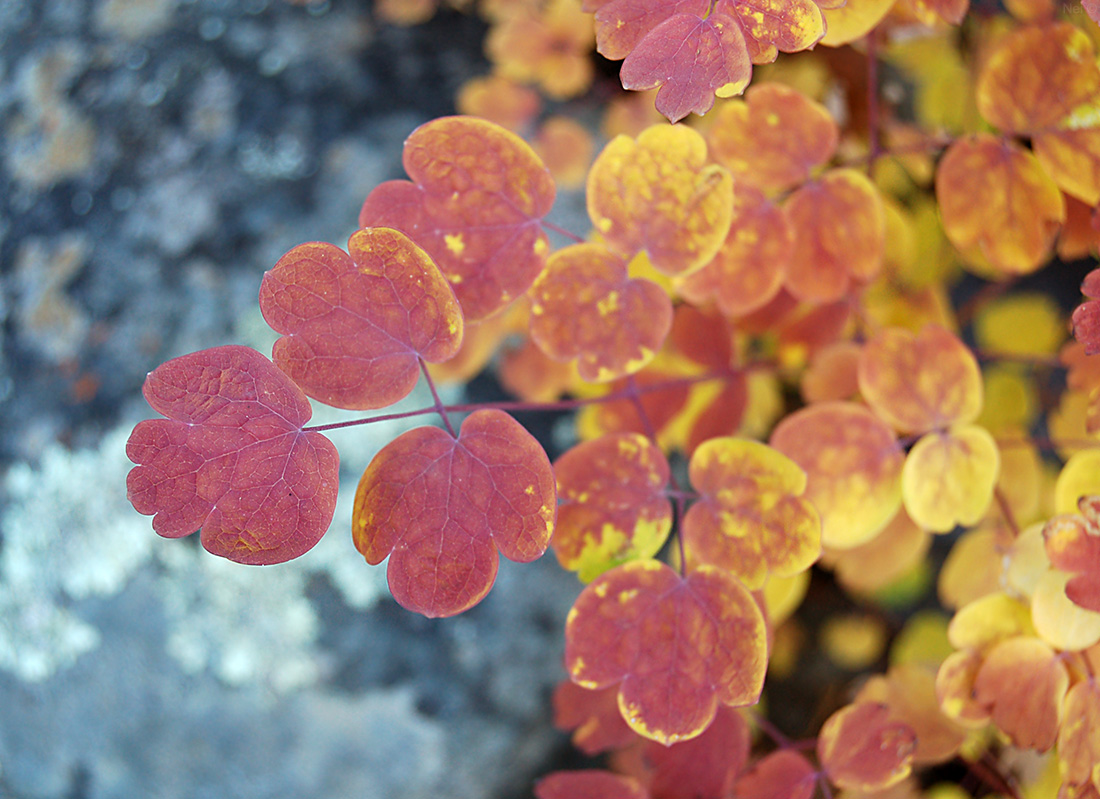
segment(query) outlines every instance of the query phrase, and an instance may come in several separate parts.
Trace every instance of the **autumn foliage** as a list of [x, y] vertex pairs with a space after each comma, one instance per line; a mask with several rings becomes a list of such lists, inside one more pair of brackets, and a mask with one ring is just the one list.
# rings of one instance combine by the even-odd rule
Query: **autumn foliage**
[[[367, 195], [346, 249], [320, 241], [295, 246], [263, 276], [258, 304], [278, 338], [270, 357], [242, 346], [221, 346], [170, 360], [149, 374], [143, 394], [160, 418], [139, 422], [128, 443], [130, 500], [166, 538], [197, 532], [209, 552], [245, 564], [275, 564], [303, 555], [328, 529], [336, 507], [338, 452], [311, 419], [310, 399], [347, 410], [383, 410], [407, 396], [423, 374], [432, 392], [440, 425], [412, 429], [380, 449], [360, 479], [351, 520], [339, 520], [368, 564], [386, 564], [392, 596], [408, 610], [433, 617], [464, 613], [490, 593], [501, 556], [526, 564], [552, 549], [560, 566], [578, 574], [578, 596], [564, 623], [566, 678], [554, 693], [554, 723], [603, 768], [546, 775], [534, 790], [539, 799], [744, 799], [995, 794], [1076, 799], [1100, 796], [1100, 284], [1100, 271], [1079, 268], [1100, 247], [1100, 9], [1093, 3], [1010, 0], [1003, 12], [957, 0], [486, 0], [443, 4], [485, 17], [492, 74], [469, 82], [456, 100], [463, 115], [433, 120], [412, 131], [403, 148], [407, 179], [384, 182]], [[554, 460], [507, 410], [575, 410], [575, 442]], [[438, 400], [437, 381], [464, 381], [488, 368], [518, 399], [455, 411]], [[590, 231], [563, 231], [550, 220], [557, 196], [582, 186]], [[429, 0], [384, 0], [375, 9], [389, 23], [414, 24], [439, 11]], [[622, 94], [600, 81], [594, 54], [621, 63]], [[601, 112], [603, 144], [569, 112]], [[1082, 290], [1067, 308], [1050, 298], [1066, 277]], [[809, 707], [786, 709], [791, 684]]]

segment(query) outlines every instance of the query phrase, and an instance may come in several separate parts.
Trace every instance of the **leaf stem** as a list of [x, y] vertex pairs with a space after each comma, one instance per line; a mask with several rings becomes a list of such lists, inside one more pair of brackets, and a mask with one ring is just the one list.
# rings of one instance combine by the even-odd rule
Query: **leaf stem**
[[571, 240], [576, 243], [583, 243], [585, 239], [570, 231], [548, 220], [544, 219], [541, 222], [542, 226], [546, 229], [557, 233]]
[[[508, 412], [548, 412], [573, 410], [590, 405], [617, 401], [630, 398], [629, 389], [620, 389], [601, 396], [544, 402], [506, 401], [490, 403], [472, 403], [449, 405], [433, 405], [408, 411], [398, 412], [322, 425], [308, 426], [302, 429], [306, 432], [322, 432], [385, 421], [396, 420], [438, 412], [461, 413], [484, 409], [496, 409]], [[764, 368], [765, 364], [757, 364], [740, 370], [718, 370], [699, 375], [658, 382], [634, 388], [637, 394], [643, 395], [716, 380], [728, 380], [748, 368]]]
[[449, 419], [446, 408], [443, 404], [440, 398], [433, 380], [427, 368], [427, 366], [423, 358], [418, 358], [420, 367], [432, 395], [434, 402], [434, 408], [439, 414], [447, 431], [453, 438], [457, 439], [458, 437]]

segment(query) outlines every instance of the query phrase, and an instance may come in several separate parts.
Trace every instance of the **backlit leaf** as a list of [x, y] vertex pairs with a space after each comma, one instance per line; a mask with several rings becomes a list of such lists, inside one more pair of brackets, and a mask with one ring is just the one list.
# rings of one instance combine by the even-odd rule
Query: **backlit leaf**
[[1060, 724], [1063, 699], [1068, 688], [1069, 678], [1065, 664], [1048, 645], [1036, 638], [1016, 637], [1001, 642], [987, 655], [974, 681], [974, 694], [977, 701], [990, 707], [992, 720], [1018, 747], [1045, 752], [1054, 745]]
[[486, 54], [500, 73], [511, 79], [524, 83], [537, 83], [550, 98], [562, 100], [584, 93], [592, 81], [593, 69], [589, 55], [592, 48], [590, 21], [573, 0], [549, 0], [529, 9], [522, 9], [507, 15], [491, 28], [485, 42]]
[[836, 151], [839, 130], [832, 117], [824, 107], [794, 89], [779, 83], [757, 83], [747, 90], [744, 100], [731, 100], [715, 112], [714, 124], [708, 131], [707, 137], [712, 157], [730, 170], [741, 193], [743, 182], [769, 193], [780, 192], [793, 188], [809, 179], [812, 170], [828, 161]]
[[[611, 60], [625, 59], [653, 29], [675, 15], [692, 15], [703, 18], [709, 10], [710, 0], [674, 0], [662, 2], [651, 0], [603, 0], [595, 15], [597, 50], [601, 55]], [[585, 10], [593, 10], [590, 6]]]
[[1065, 698], [1062, 721], [1058, 734], [1057, 746], [1062, 775], [1066, 782], [1076, 785], [1092, 782], [1095, 786], [1100, 780], [1100, 691], [1094, 679], [1080, 681], [1070, 688]]
[[1064, 192], [1094, 207], [1100, 199], [1100, 126], [1094, 126], [1084, 129], [1059, 129], [1036, 134], [1032, 142], [1033, 151], [1044, 169]]
[[1100, 613], [1080, 607], [1067, 596], [1067, 584], [1071, 578], [1069, 574], [1053, 569], [1047, 571], [1038, 582], [1031, 600], [1032, 620], [1038, 635], [1054, 648], [1064, 651], [1081, 651], [1100, 642]]
[[642, 435], [621, 432], [576, 445], [554, 463], [560, 505], [552, 546], [563, 568], [578, 572], [581, 581], [589, 582], [608, 569], [630, 560], [653, 557], [665, 543], [672, 526], [672, 507], [664, 492], [669, 479], [668, 463], [660, 450]]
[[808, 407], [787, 416], [773, 431], [769, 444], [793, 460], [807, 472], [808, 484], [805, 496], [820, 514], [822, 523], [822, 543], [827, 547], [842, 549], [854, 547], [869, 541], [893, 518], [901, 504], [901, 475], [904, 458], [892, 431], [864, 406], [846, 402], [830, 402]]
[[488, 121], [467, 117], [446, 117], [430, 121], [415, 130], [405, 141], [403, 163], [412, 181], [388, 181], [377, 186], [366, 199], [359, 216], [360, 227], [383, 225], [400, 229], [431, 255], [455, 291], [467, 321], [477, 321], [496, 312], [527, 290], [544, 266], [550, 248], [540, 223], [553, 204], [555, 188], [549, 172], [529, 146], [515, 134]]
[[634, 140], [622, 135], [611, 141], [598, 156], [590, 171], [587, 186], [587, 209], [593, 224], [608, 245], [627, 259], [644, 250], [657, 270], [668, 275], [686, 274], [702, 266], [717, 253], [728, 233], [733, 210], [732, 178], [726, 169], [706, 162], [706, 143], [700, 134], [683, 126], [662, 125], [649, 127]]
[[628, 275], [626, 262], [601, 244], [585, 243], [570, 246], [554, 253], [529, 292], [531, 303], [530, 330], [533, 339], [550, 357], [560, 361], [576, 360], [581, 377], [591, 382], [606, 382], [638, 371], [651, 360], [664, 341], [672, 322], [672, 303], [664, 290], [649, 281], [632, 279]]
[[825, 9], [826, 32], [820, 43], [832, 47], [838, 47], [862, 38], [884, 18], [894, 4], [895, 0], [849, 0], [844, 5]]
[[211, 553], [245, 564], [274, 564], [296, 558], [313, 547], [329, 527], [335, 507], [338, 484], [338, 457], [335, 447], [321, 434], [302, 430], [311, 417], [311, 407], [302, 390], [260, 353], [242, 346], [223, 346], [186, 355], [164, 363], [147, 376], [142, 393], [155, 411], [169, 418], [140, 421], [127, 441], [126, 454], [136, 465], [127, 476], [127, 496], [139, 513], [155, 515], [151, 525], [158, 534], [170, 538], [184, 537], [202, 528], [201, 543]]
[[691, 457], [689, 472], [691, 482], [700, 495], [684, 517], [682, 533], [689, 563], [706, 563], [726, 569], [738, 576], [750, 590], [760, 588], [770, 573], [789, 576], [808, 569], [820, 555], [821, 524], [817, 512], [805, 498], [806, 474], [796, 463], [776, 450], [755, 441], [725, 437], [711, 439], [697, 447]]
[[457, 440], [438, 427], [421, 427], [402, 434], [374, 457], [362, 476], [356, 493], [352, 527], [355, 546], [372, 566], [389, 557], [387, 576], [392, 595], [402, 606], [430, 617], [455, 615], [478, 603], [490, 590], [497, 572], [498, 550], [512, 561], [528, 562], [542, 555], [549, 543], [557, 510], [554, 474], [543, 449], [525, 429], [505, 413], [493, 409], [476, 411], [464, 420]]
[[1100, 68], [1097, 64], [1092, 42], [1084, 31], [1065, 21], [1024, 27], [1003, 36], [984, 63], [977, 85], [978, 108], [984, 118], [1003, 131], [1026, 135], [1053, 127], [1078, 107], [1100, 95]]
[[1069, 459], [1059, 474], [1055, 487], [1055, 513], [1061, 514], [1072, 513], [1078, 510], [1080, 498], [1085, 496], [1100, 495], [1100, 449], [1087, 449], [1076, 453]]
[[958, 649], [986, 650], [1006, 639], [1034, 634], [1028, 603], [1000, 591], [981, 597], [969, 603], [958, 611], [952, 619], [948, 628], [948, 638], [952, 645]]
[[387, 407], [410, 393], [419, 375], [419, 357], [432, 362], [446, 361], [458, 352], [463, 336], [463, 315], [451, 289], [431, 258], [402, 232], [387, 228], [366, 228], [351, 235], [347, 252], [327, 243], [304, 243], [287, 252], [263, 278], [259, 295], [260, 308], [268, 325], [283, 335], [273, 346], [273, 361], [310, 396], [334, 407], [359, 410]]
[[827, 552], [826, 561], [832, 565], [838, 581], [848, 590], [864, 594], [869, 594], [882, 590], [902, 577], [922, 561], [931, 544], [930, 536], [910, 519], [903, 507], [899, 509], [893, 520], [880, 532], [868, 541], [854, 548]]
[[998, 272], [1013, 274], [1032, 272], [1047, 260], [1058, 229], [1065, 218], [1065, 206], [1061, 192], [1033, 155], [1015, 143], [986, 134], [978, 134], [955, 140], [939, 163], [936, 176], [936, 195], [940, 204], [945, 231], [952, 243], [963, 252], [975, 247]]
[[864, 398], [875, 411], [901, 433], [921, 433], [975, 420], [982, 408], [982, 382], [977, 360], [966, 345], [950, 332], [936, 325], [927, 325], [917, 335], [900, 328], [885, 328], [863, 346], [858, 373], [860, 389]]
[[1086, 355], [1093, 355], [1100, 354], [1100, 269], [1095, 269], [1086, 276], [1082, 286], [1082, 293], [1090, 299], [1084, 302], [1075, 309], [1072, 315], [1072, 328], [1075, 339], [1082, 344]]
[[812, 799], [816, 789], [817, 779], [816, 769], [800, 754], [790, 749], [780, 749], [769, 754], [757, 761], [754, 766], [737, 780], [732, 795], [744, 799]]
[[665, 564], [650, 560], [633, 561], [602, 575], [581, 593], [567, 617], [565, 664], [573, 680], [584, 687], [597, 688], [619, 685], [619, 706], [628, 724], [641, 735], [666, 744], [699, 736], [712, 721], [719, 703], [735, 706], [756, 703], [762, 687], [767, 661], [765, 623], [756, 602], [738, 580], [720, 569], [704, 566], [682, 578]]
[[716, 93], [723, 98], [738, 94], [748, 85], [751, 78], [752, 64], [740, 23], [722, 13], [715, 12], [704, 18], [691, 14], [677, 14], [668, 18], [644, 36], [623, 63], [620, 74], [623, 87], [630, 90], [646, 90], [659, 87], [655, 107], [671, 122], [676, 122], [691, 113], [704, 114], [713, 106]]
[[583, 688], [566, 678], [556, 688], [552, 697], [554, 726], [560, 730], [572, 732], [572, 744], [589, 756], [609, 750], [623, 748], [638, 739], [636, 733], [627, 725], [618, 708], [617, 689], [613, 687], [597, 690]]
[[617, 775], [610, 772], [597, 770], [581, 770], [552, 772], [537, 782], [534, 790], [536, 799], [649, 799], [649, 793], [632, 778]]
[[993, 438], [985, 429], [976, 425], [958, 425], [945, 432], [929, 432], [917, 442], [907, 455], [902, 477], [902, 491], [906, 510], [917, 524], [933, 532], [948, 532], [958, 524], [968, 526], [977, 523], [985, 513], [992, 499], [1000, 465], [999, 451]]
[[843, 788], [867, 791], [883, 790], [903, 780], [910, 772], [916, 741], [913, 729], [906, 724], [892, 719], [889, 708], [876, 702], [856, 702], [841, 709], [828, 718], [819, 733], [817, 749], [818, 756], [831, 781]]
[[938, 593], [941, 604], [948, 608], [959, 608], [985, 595], [999, 590], [1001, 574], [1000, 562], [1008, 543], [1000, 540], [997, 530], [986, 528], [978, 528], [966, 532], [957, 539], [941, 569], [938, 581]]
[[794, 234], [794, 248], [787, 270], [785, 286], [796, 298], [807, 302], [824, 303], [839, 300], [848, 293], [852, 282], [867, 282], [877, 275], [882, 265], [886, 223], [884, 207], [877, 189], [863, 174], [853, 169], [832, 169], [817, 180], [803, 185], [788, 197], [783, 208]]

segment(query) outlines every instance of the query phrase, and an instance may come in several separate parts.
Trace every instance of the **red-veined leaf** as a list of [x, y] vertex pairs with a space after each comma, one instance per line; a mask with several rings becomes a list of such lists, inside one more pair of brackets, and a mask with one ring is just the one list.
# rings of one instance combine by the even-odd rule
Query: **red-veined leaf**
[[490, 590], [497, 572], [498, 551], [511, 560], [525, 563], [541, 556], [550, 542], [556, 511], [556, 491], [552, 468], [540, 444], [517, 422], [502, 411], [478, 410], [464, 420], [457, 440], [438, 427], [422, 427], [404, 433], [380, 451], [365, 470], [356, 493], [353, 520], [353, 536], [356, 547], [373, 566], [389, 557], [387, 572], [391, 592], [402, 606], [430, 617], [452, 616], [477, 604]]
[[582, 581], [589, 582], [603, 572], [626, 561], [655, 556], [667, 539], [672, 523], [672, 507], [664, 492], [669, 479], [669, 466], [662, 452], [644, 436], [632, 433], [610, 434], [578, 445], [562, 455], [554, 464], [560, 504], [552, 546], [563, 567], [577, 572]]
[[809, 568], [821, 554], [821, 524], [817, 512], [805, 498], [806, 474], [795, 462], [771, 447], [751, 440], [724, 437], [710, 439], [695, 449], [690, 462], [690, 481], [701, 496], [687, 512], [683, 522], [683, 536], [689, 564], [706, 563], [729, 570], [753, 590], [761, 588], [769, 575], [791, 576]]
[[600, 576], [582, 592], [568, 615], [566, 627], [566, 666], [573, 680], [584, 687], [597, 688], [619, 685], [619, 707], [628, 724], [642, 736], [667, 744], [696, 737], [713, 721], [719, 702], [737, 707], [758, 701], [767, 664], [766, 630], [762, 615], [750, 592], [734, 577], [715, 567], [703, 566], [683, 578], [668, 566], [653, 560], [632, 561]]
[[202, 528], [201, 543], [211, 553], [245, 564], [275, 564], [295, 558], [312, 548], [327, 530], [334, 512], [338, 486], [338, 455], [334, 446], [321, 434], [302, 430], [311, 417], [310, 403], [300, 388], [261, 354], [244, 346], [224, 346], [189, 354], [164, 363], [147, 376], [142, 392], [154, 410], [169, 418], [139, 421], [127, 442], [127, 456], [136, 464], [127, 477], [128, 497], [138, 512], [153, 516], [153, 529], [163, 537], [183, 537]]
[[660, 348], [672, 324], [672, 305], [667, 293], [651, 281], [629, 278], [625, 259], [598, 243], [584, 243], [570, 246], [554, 253], [529, 292], [531, 303], [530, 330], [532, 338], [547, 355], [559, 361], [577, 360], [578, 373], [589, 382], [606, 382], [637, 372], [649, 362]]
[[415, 130], [405, 142], [403, 164], [412, 181], [390, 181], [377, 186], [366, 199], [359, 216], [360, 227], [382, 225], [400, 229], [430, 254], [452, 285], [467, 321], [477, 321], [494, 313], [528, 289], [545, 264], [550, 246], [540, 223], [553, 204], [555, 189], [550, 173], [532, 149], [520, 137], [489, 121], [468, 117], [446, 117], [430, 121]]
[[299, 245], [286, 253], [264, 277], [258, 297], [265, 321], [282, 336], [273, 347], [273, 361], [312, 398], [336, 407], [359, 410], [385, 407], [405, 397], [414, 387], [419, 374], [419, 357], [432, 362], [446, 361], [458, 352], [463, 336], [463, 315], [450, 287], [429, 256], [400, 231], [387, 228], [368, 228], [351, 235], [347, 253], [333, 245], [318, 242]]

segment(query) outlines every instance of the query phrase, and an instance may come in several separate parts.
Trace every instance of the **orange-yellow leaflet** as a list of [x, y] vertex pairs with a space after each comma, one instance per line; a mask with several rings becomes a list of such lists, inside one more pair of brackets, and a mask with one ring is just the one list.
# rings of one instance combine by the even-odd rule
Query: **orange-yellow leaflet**
[[627, 561], [655, 556], [666, 540], [672, 525], [672, 507], [664, 493], [669, 477], [668, 463], [661, 451], [644, 436], [631, 432], [603, 436], [571, 448], [554, 463], [560, 504], [552, 546], [563, 567], [577, 572], [581, 581], [588, 582], [609, 569]]
[[860, 391], [872, 409], [901, 433], [920, 433], [974, 420], [981, 411], [983, 396], [981, 374], [976, 358], [954, 334], [936, 325], [927, 325], [917, 334], [898, 328], [885, 328], [867, 342], [860, 355], [858, 373]]
[[952, 243], [962, 251], [976, 250], [998, 271], [1009, 275], [1032, 272], [1049, 259], [1052, 245], [1065, 216], [1065, 203], [1057, 186], [1032, 153], [1013, 142], [982, 133], [955, 140], [939, 163], [936, 174], [936, 196], [940, 206], [945, 231]]
[[689, 564], [707, 563], [732, 571], [752, 590], [762, 587], [768, 575], [790, 576], [809, 568], [821, 554], [821, 524], [817, 512], [805, 498], [806, 474], [794, 461], [768, 446], [751, 440], [725, 437], [711, 439], [697, 447], [691, 457], [690, 478], [693, 486], [701, 495], [684, 517], [682, 532]]
[[788, 190], [808, 180], [812, 170], [828, 161], [834, 154], [838, 139], [838, 130], [835, 122], [825, 108], [794, 89], [778, 83], [757, 83], [747, 90], [744, 100], [730, 100], [715, 112], [714, 125], [708, 130], [707, 139], [712, 157], [732, 172], [740, 193], [743, 184], [749, 184], [769, 194]]
[[628, 259], [644, 250], [656, 269], [668, 275], [686, 274], [704, 265], [717, 253], [728, 233], [733, 211], [732, 177], [725, 168], [707, 162], [706, 143], [700, 134], [684, 126], [657, 125], [646, 129], [635, 140], [621, 135], [612, 140], [598, 156], [589, 173], [587, 188], [587, 207], [592, 223], [607, 245]]
[[901, 475], [904, 458], [893, 433], [886, 424], [865, 407], [852, 402], [830, 402], [810, 406], [786, 417], [773, 431], [770, 441], [772, 446], [799, 464], [808, 474], [807, 498], [820, 513], [822, 524], [822, 544], [837, 549], [851, 548], [869, 541], [892, 519], [901, 503]]
[[844, 788], [861, 791], [875, 791], [887, 788], [903, 780], [910, 772], [917, 738], [911, 727], [895, 719], [887, 706], [876, 702], [858, 701], [840, 709], [825, 721], [818, 738], [817, 752], [819, 759], [832, 782]]
[[565, 664], [574, 682], [591, 689], [619, 685], [619, 707], [627, 723], [642, 736], [668, 744], [699, 736], [713, 720], [719, 703], [740, 707], [758, 701], [768, 661], [764, 619], [753, 597], [735, 577], [720, 569], [703, 565], [683, 579], [668, 566], [653, 560], [632, 561], [600, 576], [581, 593], [567, 617]]
[[663, 343], [672, 323], [672, 304], [666, 292], [652, 282], [629, 278], [625, 259], [598, 243], [584, 243], [570, 246], [554, 253], [529, 292], [531, 303], [530, 330], [532, 338], [547, 355], [559, 361], [576, 360], [580, 376], [590, 382], [607, 382], [640, 370], [652, 359]]

